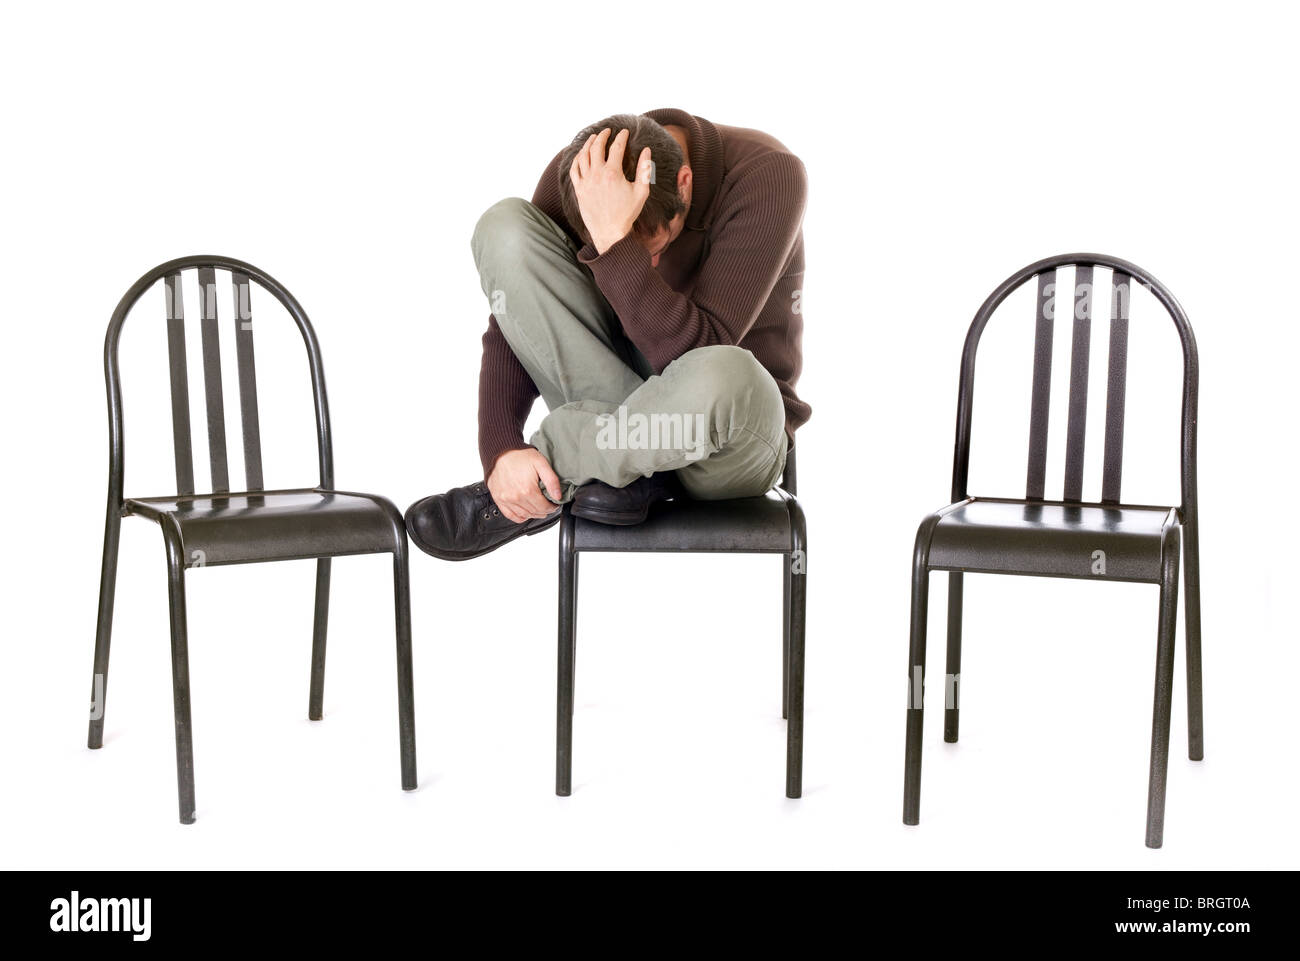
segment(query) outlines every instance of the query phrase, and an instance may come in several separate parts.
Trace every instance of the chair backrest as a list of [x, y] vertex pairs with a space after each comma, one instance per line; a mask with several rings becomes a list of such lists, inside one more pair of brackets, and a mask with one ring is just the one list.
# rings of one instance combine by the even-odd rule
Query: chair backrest
[[[1087, 416], [1093, 306], [1109, 303], [1110, 330], [1101, 499], [1094, 503], [1120, 504], [1124, 432], [1130, 294], [1135, 283], [1147, 288], [1171, 316], [1181, 341], [1183, 356], [1181, 475], [1182, 512], [1194, 518], [1196, 509], [1196, 430], [1198, 383], [1198, 359], [1195, 339], [1184, 311], [1166, 287], [1138, 266], [1111, 256], [1085, 253], [1054, 256], [1027, 266], [1003, 282], [983, 303], [971, 324], [963, 350], [956, 435], [952, 492], [953, 503], [967, 497], [976, 353], [983, 330], [1002, 301], [1031, 278], [1037, 278], [1037, 316], [1035, 334], [1026, 493], [1027, 500], [1044, 500], [1054, 328], [1057, 304], [1073, 304], [1073, 319], [1064, 485], [1061, 501], [1083, 504], [1084, 444]], [[1096, 266], [1112, 270], [1111, 294], [1104, 302], [1093, 289], [1093, 273]], [[1060, 297], [1056, 283], [1058, 269], [1075, 267], [1075, 290], [1072, 298]]]
[[105, 367], [110, 429], [110, 503], [122, 503], [124, 463], [123, 416], [118, 346], [126, 317], [143, 294], [162, 280], [165, 300], [177, 495], [196, 494], [191, 438], [189, 384], [181, 278], [183, 270], [197, 270], [199, 286], [202, 360], [212, 494], [230, 493], [218, 319], [216, 269], [231, 273], [235, 310], [234, 323], [246, 491], [264, 490], [254, 355], [250, 287], [253, 282], [276, 298], [297, 324], [307, 350], [316, 416], [321, 488], [333, 487], [332, 449], [327, 399], [319, 347], [313, 328], [300, 304], [283, 286], [257, 267], [234, 259], [211, 256], [190, 256], [164, 263], [147, 272], [123, 295], [110, 320], [105, 341]]

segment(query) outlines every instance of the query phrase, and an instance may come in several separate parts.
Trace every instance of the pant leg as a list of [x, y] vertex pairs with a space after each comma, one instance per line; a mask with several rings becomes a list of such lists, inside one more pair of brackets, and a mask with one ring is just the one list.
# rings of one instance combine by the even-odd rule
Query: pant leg
[[748, 350], [732, 346], [712, 346], [691, 350], [667, 366], [661, 375], [651, 376], [619, 403], [587, 398], [552, 409], [531, 441], [550, 463], [562, 481], [564, 500], [569, 499], [577, 487], [596, 479], [620, 488], [643, 476], [662, 471], [675, 471], [688, 493], [701, 500], [760, 495], [778, 482], [786, 456], [785, 412], [782, 397], [773, 378]]
[[587, 268], [578, 261], [576, 247], [560, 227], [533, 204], [517, 197], [497, 202], [482, 215], [473, 233], [472, 248], [484, 292], [507, 343], [537, 386], [548, 409], [581, 400], [620, 402], [637, 389], [652, 370], [624, 335], [616, 315], [599, 290]]

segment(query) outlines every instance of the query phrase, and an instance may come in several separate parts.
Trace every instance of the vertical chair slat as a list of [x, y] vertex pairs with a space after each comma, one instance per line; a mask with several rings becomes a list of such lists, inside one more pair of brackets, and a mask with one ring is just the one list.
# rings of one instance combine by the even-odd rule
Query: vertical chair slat
[[1042, 500], [1044, 496], [1045, 484], [1054, 323], [1055, 271], [1039, 274], [1030, 429], [1030, 443], [1027, 476], [1027, 498]]
[[212, 486], [213, 492], [220, 493], [230, 492], [229, 484], [219, 337], [217, 317], [215, 271], [212, 267], [200, 267], [198, 271], [200, 289], [202, 344]]
[[1120, 503], [1125, 411], [1127, 358], [1131, 280], [1130, 275], [1115, 270], [1112, 281], [1111, 314], [1102, 503]]
[[244, 456], [247, 490], [254, 491], [263, 490], [263, 481], [252, 325], [249, 277], [241, 272], [232, 270], [232, 279], [235, 309], [235, 326]]
[[1076, 267], [1070, 387], [1068, 413], [1064, 498], [1068, 502], [1081, 502], [1082, 496], [1091, 340], [1091, 321], [1093, 306], [1093, 268], [1090, 264]]
[[168, 345], [175, 466], [178, 495], [195, 494], [192, 451], [183, 301], [179, 271], [165, 276]]

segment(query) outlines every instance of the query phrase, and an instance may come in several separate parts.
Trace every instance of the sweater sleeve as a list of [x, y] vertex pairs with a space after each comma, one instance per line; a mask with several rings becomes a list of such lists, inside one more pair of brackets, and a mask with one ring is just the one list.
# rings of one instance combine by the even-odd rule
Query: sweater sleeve
[[720, 219], [696, 281], [688, 296], [672, 289], [652, 266], [648, 251], [630, 234], [599, 255], [587, 244], [578, 258], [590, 267], [597, 284], [621, 320], [625, 332], [658, 372], [689, 350], [704, 346], [737, 344], [752, 327], [788, 264], [799, 235], [806, 197], [806, 176], [802, 163], [790, 153], [772, 153], [738, 176], [718, 215]]
[[[501, 454], [530, 446], [523, 439], [523, 429], [534, 402], [539, 393], [531, 378], [513, 353], [494, 316], [489, 315], [487, 332], [483, 335], [478, 400], [478, 440], [480, 457], [485, 478], [489, 475]], [[563, 223], [555, 171], [558, 155], [544, 171], [534, 192], [532, 202], [558, 222]]]
[[523, 438], [523, 428], [538, 392], [533, 382], [508, 345], [494, 317], [490, 315], [487, 330], [483, 336], [478, 399], [478, 439], [480, 456], [485, 479], [490, 474], [499, 456], [506, 452], [528, 447]]

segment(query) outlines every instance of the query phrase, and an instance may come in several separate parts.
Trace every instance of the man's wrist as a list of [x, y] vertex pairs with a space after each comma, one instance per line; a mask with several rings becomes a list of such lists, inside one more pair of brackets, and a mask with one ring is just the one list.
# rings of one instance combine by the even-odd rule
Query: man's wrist
[[603, 254], [610, 248], [628, 236], [631, 232], [631, 225], [620, 233], [616, 231], [610, 231], [609, 233], [600, 235], [592, 234], [592, 245], [598, 254]]
[[535, 449], [529, 444], [522, 443], [517, 446], [508, 447], [500, 451], [492, 457], [489, 468], [485, 472], [484, 479], [489, 478], [495, 470], [501, 458], [508, 454], [523, 450]]
[[643, 262], [648, 266], [650, 259], [645, 247], [629, 234], [602, 252], [596, 248], [594, 243], [587, 243], [578, 253], [579, 262], [590, 267], [595, 273], [599, 285], [601, 276], [611, 271], [621, 272], [625, 270], [634, 269], [632, 265], [638, 265]]

